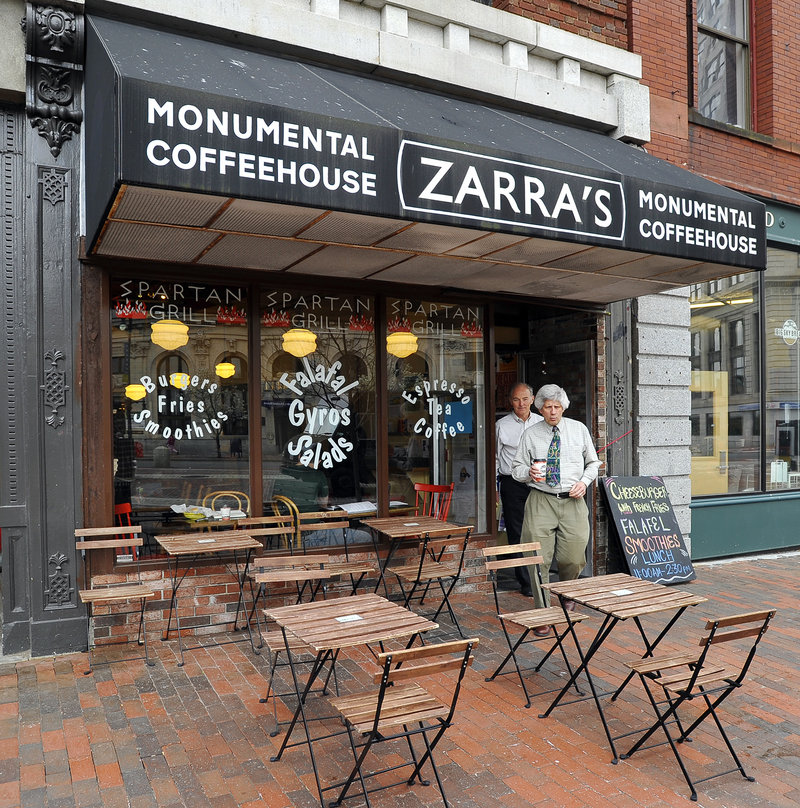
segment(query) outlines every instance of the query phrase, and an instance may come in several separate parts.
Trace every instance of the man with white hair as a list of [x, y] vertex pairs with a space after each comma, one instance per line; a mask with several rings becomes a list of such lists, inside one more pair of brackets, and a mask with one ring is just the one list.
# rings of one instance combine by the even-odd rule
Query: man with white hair
[[[562, 417], [569, 404], [569, 399], [562, 388], [552, 383], [539, 388], [534, 400], [534, 407], [543, 415], [543, 420], [535, 424], [524, 433], [512, 466], [512, 476], [520, 482], [525, 482], [531, 489], [526, 505], [521, 538], [522, 542], [541, 542], [542, 574], [545, 582], [554, 556], [560, 580], [576, 579], [586, 564], [585, 554], [589, 536], [588, 509], [584, 498], [588, 487], [596, 478], [601, 465], [588, 430], [582, 422]], [[537, 607], [549, 606], [549, 595], [546, 599], [534, 578], [533, 594]], [[543, 636], [550, 629], [540, 629], [536, 632]]]

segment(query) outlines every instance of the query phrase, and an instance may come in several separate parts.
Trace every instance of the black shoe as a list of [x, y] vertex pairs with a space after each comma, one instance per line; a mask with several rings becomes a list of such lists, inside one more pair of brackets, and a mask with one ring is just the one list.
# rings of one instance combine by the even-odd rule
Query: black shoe
[[521, 594], [526, 597], [533, 597], [533, 594], [531, 588], [522, 588], [521, 590]]

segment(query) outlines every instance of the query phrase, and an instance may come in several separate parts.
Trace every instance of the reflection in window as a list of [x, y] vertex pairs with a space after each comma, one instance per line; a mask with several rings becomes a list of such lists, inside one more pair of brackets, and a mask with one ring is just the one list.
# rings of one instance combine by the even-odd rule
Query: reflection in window
[[[247, 294], [242, 287], [124, 279], [112, 283], [112, 382], [115, 473], [114, 482], [116, 504], [131, 502], [147, 532], [173, 504], [200, 505], [214, 490], [233, 490], [249, 494], [249, 433], [246, 367], [247, 355]], [[172, 344], [159, 335], [161, 326], [176, 321], [189, 327], [185, 344]], [[221, 358], [233, 357], [234, 373], [226, 379], [216, 372]]]
[[758, 376], [759, 358], [758, 273], [737, 276], [735, 284], [726, 279], [692, 286], [690, 294], [691, 325], [692, 455], [691, 483], [693, 496], [720, 494], [757, 490], [761, 487], [760, 451], [761, 437], [757, 426], [760, 408]]
[[481, 306], [436, 303], [420, 300], [388, 299], [386, 316], [389, 335], [412, 335], [412, 353], [402, 357], [403, 350], [388, 349], [389, 425], [389, 479], [391, 500], [414, 503], [414, 483], [455, 484], [449, 519], [461, 524], [473, 524], [477, 530], [486, 530], [485, 488], [484, 379], [483, 310]]
[[698, 84], [698, 96], [696, 106], [704, 117], [742, 127], [748, 127], [748, 81], [749, 69], [747, 7], [744, 0], [698, 0], [697, 7], [698, 38], [697, 43], [698, 64], [697, 68]]
[[798, 254], [784, 250], [768, 249], [768, 268], [764, 275], [766, 360], [765, 369], [765, 437], [767, 460], [767, 489], [800, 488], [800, 342], [798, 338], [798, 326], [800, 322], [800, 271], [798, 267]]

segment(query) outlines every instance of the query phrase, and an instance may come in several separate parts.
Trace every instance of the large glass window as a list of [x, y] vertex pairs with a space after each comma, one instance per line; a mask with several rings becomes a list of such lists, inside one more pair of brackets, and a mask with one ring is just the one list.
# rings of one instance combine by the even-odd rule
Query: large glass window
[[691, 388], [692, 404], [691, 483], [693, 496], [753, 491], [761, 488], [760, 463], [761, 438], [760, 433], [759, 337], [760, 327], [757, 273], [748, 273], [730, 278], [693, 286], [690, 295], [691, 321]]
[[419, 300], [391, 298], [387, 300], [388, 443], [390, 498], [396, 502], [414, 502], [414, 483], [455, 484], [449, 518], [461, 524], [473, 524], [480, 532], [486, 529], [485, 496], [485, 390], [484, 323], [482, 306], [445, 304]]
[[263, 291], [261, 298], [261, 347], [263, 491], [266, 504], [276, 496], [289, 498], [300, 511], [313, 511], [322, 507], [376, 500], [375, 300], [369, 296], [282, 291]]
[[[212, 507], [208, 497], [220, 491], [238, 492], [250, 514], [268, 513], [275, 508], [305, 512], [340, 507], [352, 513], [414, 507], [416, 482], [455, 484], [449, 519], [486, 531], [486, 482], [484, 313], [482, 306], [377, 297], [359, 294], [258, 288], [256, 301], [249, 301], [250, 287], [125, 278], [112, 281], [112, 371], [116, 505], [130, 503], [148, 533], [187, 527], [172, 512], [172, 505]], [[260, 377], [260, 420], [251, 428], [247, 405], [254, 397], [248, 380]], [[307, 546], [342, 543], [342, 533], [326, 530], [303, 538]], [[377, 389], [377, 361], [386, 362], [388, 394]], [[378, 431], [384, 406], [388, 415], [388, 431]], [[249, 348], [258, 335], [260, 356], [251, 358]], [[251, 440], [260, 440], [260, 452], [251, 450]], [[352, 531], [347, 534], [355, 542], [361, 537]]]
[[697, 76], [698, 94], [697, 109], [705, 117], [721, 122], [743, 127], [749, 126], [748, 109], [748, 79], [749, 71], [747, 5], [745, 0], [697, 0], [698, 41], [697, 46], [698, 59]]
[[770, 248], [768, 252], [768, 268], [764, 275], [765, 322], [765, 390], [766, 406], [764, 422], [767, 462], [766, 479], [767, 489], [800, 488], [800, 343], [798, 339], [798, 325], [800, 321], [800, 274], [798, 253]]
[[132, 503], [141, 516], [150, 508], [156, 513], [175, 504], [201, 504], [217, 490], [239, 491], [243, 505], [249, 508], [249, 465], [247, 289], [231, 285], [124, 279], [112, 282], [112, 367], [114, 480], [115, 504]]

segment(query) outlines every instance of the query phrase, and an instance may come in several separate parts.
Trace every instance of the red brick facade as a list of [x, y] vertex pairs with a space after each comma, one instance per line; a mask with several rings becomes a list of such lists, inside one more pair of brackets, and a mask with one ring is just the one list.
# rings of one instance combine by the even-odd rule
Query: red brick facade
[[691, 109], [695, 98], [696, 29], [694, 0], [664, 4], [663, 0], [628, 0], [613, 3], [606, 0], [549, 0], [495, 0], [493, 6], [561, 29], [629, 50], [642, 56], [643, 83], [650, 88], [651, 118], [651, 141], [646, 145], [649, 152], [722, 184], [753, 195], [790, 204], [800, 204], [800, 90], [800, 5], [769, 0], [750, 3], [750, 129], [719, 126], [692, 119]]
[[[643, 81], [651, 90], [651, 141], [646, 148], [652, 153], [729, 187], [764, 198], [791, 204], [800, 203], [800, 190], [796, 179], [800, 170], [800, 90], [800, 62], [797, 35], [800, 30], [800, 7], [792, 3], [769, 2], [751, 3], [750, 59], [751, 63], [751, 130], [691, 121], [691, 103], [695, 96], [694, 76], [696, 28], [687, 26], [687, 4], [666, 4], [653, 0], [632, 0], [630, 7], [630, 48], [643, 57]], [[665, 31], [669, 31], [669, 47], [665, 47]]]
[[623, 48], [627, 48], [627, 0], [552, 0], [545, 2], [538, 0], [497, 0], [492, 4], [496, 8], [517, 14], [554, 27]]

